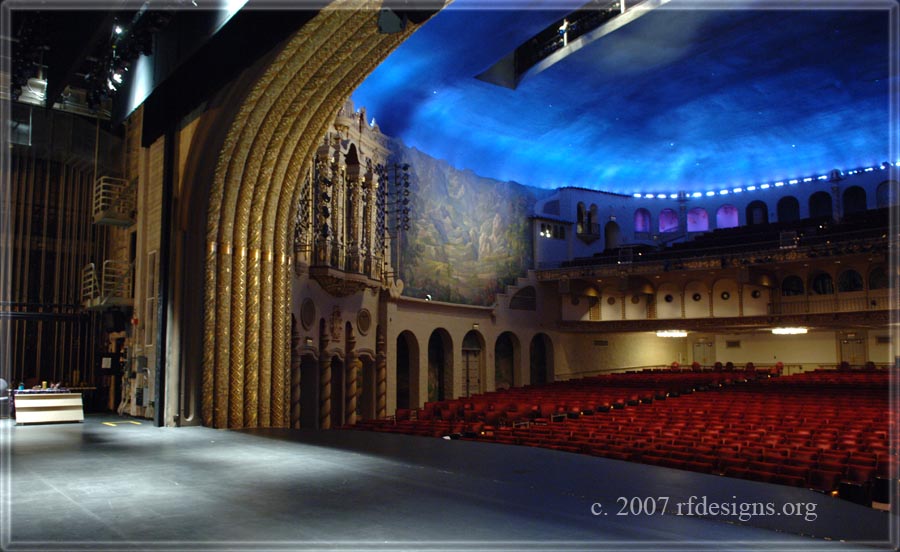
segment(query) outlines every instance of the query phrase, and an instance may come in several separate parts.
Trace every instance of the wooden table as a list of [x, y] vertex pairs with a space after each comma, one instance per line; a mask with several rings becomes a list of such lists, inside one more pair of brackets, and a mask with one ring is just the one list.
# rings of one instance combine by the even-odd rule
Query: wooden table
[[52, 393], [18, 393], [14, 394], [15, 410], [15, 418], [17, 424], [59, 422], [83, 422], [84, 419], [82, 393], [68, 393], [54, 392]]

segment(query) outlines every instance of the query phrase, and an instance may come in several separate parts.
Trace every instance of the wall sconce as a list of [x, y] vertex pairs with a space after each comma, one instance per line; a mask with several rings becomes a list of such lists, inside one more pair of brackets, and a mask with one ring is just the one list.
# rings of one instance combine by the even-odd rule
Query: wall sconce
[[306, 346], [311, 347], [313, 344], [313, 339], [311, 336], [307, 336], [306, 338], [305, 336], [304, 342]]
[[472, 328], [474, 330], [478, 330], [479, 328], [479, 324], [477, 323], [473, 323]]

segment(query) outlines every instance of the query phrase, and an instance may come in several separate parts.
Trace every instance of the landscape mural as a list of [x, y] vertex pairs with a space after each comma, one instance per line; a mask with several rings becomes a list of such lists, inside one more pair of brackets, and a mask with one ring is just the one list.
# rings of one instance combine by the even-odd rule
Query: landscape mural
[[532, 266], [532, 242], [529, 217], [537, 200], [551, 192], [512, 182], [503, 182], [479, 176], [469, 170], [459, 170], [414, 148], [408, 147], [395, 139], [391, 146], [393, 162], [410, 164], [411, 229], [403, 234], [401, 279], [404, 283], [404, 295], [423, 298], [430, 295], [433, 300], [478, 305], [492, 305], [497, 295], [524, 273], [522, 267]]

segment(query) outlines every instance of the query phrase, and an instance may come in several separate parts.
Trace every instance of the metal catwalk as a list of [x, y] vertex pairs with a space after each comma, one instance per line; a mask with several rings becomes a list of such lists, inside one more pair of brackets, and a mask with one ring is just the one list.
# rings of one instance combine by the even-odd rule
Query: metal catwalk
[[156, 429], [144, 420], [90, 415], [83, 424], [15, 426], [11, 420], [2, 420], [2, 549], [7, 550], [311, 549], [442, 550], [873, 550], [889, 548], [889, 514], [805, 490], [534, 448], [342, 430], [323, 431], [281, 430], [222, 431], [198, 427]]

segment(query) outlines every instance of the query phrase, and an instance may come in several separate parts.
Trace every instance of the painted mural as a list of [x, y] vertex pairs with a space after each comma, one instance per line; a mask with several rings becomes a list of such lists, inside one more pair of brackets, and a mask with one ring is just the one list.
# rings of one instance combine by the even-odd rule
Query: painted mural
[[532, 265], [532, 244], [529, 221], [535, 202], [551, 192], [511, 182], [502, 182], [478, 176], [471, 171], [457, 169], [416, 149], [395, 141], [391, 146], [393, 162], [410, 164], [411, 218], [410, 229], [403, 236], [400, 278], [404, 281], [404, 295], [463, 304], [490, 305], [495, 301], [496, 294], [524, 274], [524, 268]]

